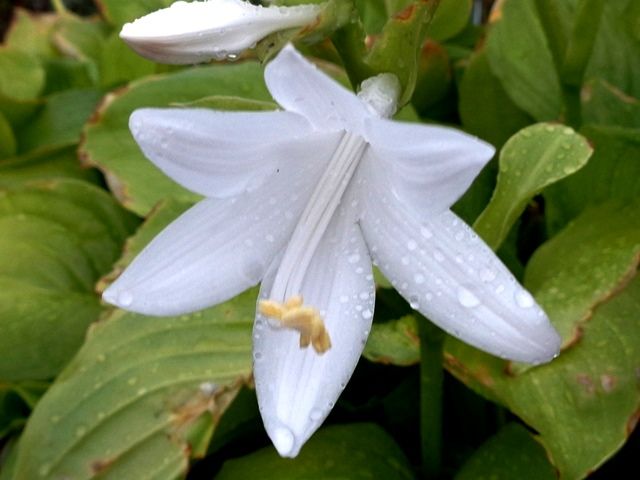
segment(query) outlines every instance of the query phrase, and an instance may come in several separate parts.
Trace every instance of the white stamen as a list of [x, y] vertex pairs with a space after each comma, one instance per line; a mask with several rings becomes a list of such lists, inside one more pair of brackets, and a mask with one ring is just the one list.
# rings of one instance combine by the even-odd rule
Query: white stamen
[[316, 187], [295, 229], [284, 255], [272, 287], [270, 298], [277, 301], [283, 301], [301, 293], [301, 289], [304, 276], [314, 254], [331, 220], [354, 173], [359, 162], [366, 151], [367, 143], [361, 136], [349, 132], [345, 132], [330, 161], [328, 166]]

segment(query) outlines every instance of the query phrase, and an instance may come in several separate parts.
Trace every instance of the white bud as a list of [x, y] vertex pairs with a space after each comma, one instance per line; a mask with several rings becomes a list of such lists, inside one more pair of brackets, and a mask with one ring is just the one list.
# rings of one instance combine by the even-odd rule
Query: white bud
[[213, 59], [220, 60], [227, 58], [232, 59], [270, 34], [281, 30], [301, 27], [311, 23], [315, 20], [321, 9], [319, 5], [303, 5], [291, 7], [261, 7], [242, 0], [208, 0], [191, 2], [177, 1], [167, 8], [156, 11], [123, 26], [120, 37], [142, 56], [162, 63], [187, 64], [202, 62]]
[[396, 112], [401, 89], [400, 83], [398, 79], [394, 74], [388, 73], [383, 73], [376, 76], [368, 78], [362, 82], [358, 96], [367, 106], [372, 113], [383, 118], [389, 118]]

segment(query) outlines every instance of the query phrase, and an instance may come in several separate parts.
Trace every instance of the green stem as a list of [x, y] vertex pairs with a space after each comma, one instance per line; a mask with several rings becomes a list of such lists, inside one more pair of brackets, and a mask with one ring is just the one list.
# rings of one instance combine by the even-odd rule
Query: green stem
[[54, 9], [58, 14], [63, 15], [68, 15], [69, 11], [66, 7], [63, 0], [52, 0], [52, 5]]
[[443, 370], [442, 366], [444, 334], [440, 329], [422, 317], [418, 322], [421, 354], [420, 369], [420, 417], [421, 449], [423, 472], [426, 479], [434, 479], [439, 477], [441, 470], [442, 442], [442, 426]]
[[365, 43], [365, 36], [363, 28], [358, 19], [354, 19], [343, 27], [335, 31], [331, 38], [334, 45], [341, 59], [353, 88], [357, 89], [361, 82], [374, 74], [371, 68], [363, 61], [366, 54]]

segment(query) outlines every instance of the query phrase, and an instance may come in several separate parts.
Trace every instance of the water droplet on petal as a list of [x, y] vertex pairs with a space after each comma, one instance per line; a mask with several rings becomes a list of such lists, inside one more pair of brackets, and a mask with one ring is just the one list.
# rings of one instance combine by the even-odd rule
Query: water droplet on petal
[[463, 287], [461, 287], [458, 291], [457, 295], [458, 299], [461, 305], [468, 308], [472, 308], [477, 306], [481, 303], [477, 296], [470, 291]]
[[423, 274], [421, 273], [416, 273], [414, 276], [414, 281], [418, 284], [422, 284], [425, 282], [425, 278]]
[[364, 309], [361, 314], [363, 318], [363, 319], [367, 320], [371, 318], [372, 316], [372, 312], [368, 309]]
[[416, 249], [417, 247], [417, 242], [414, 240], [410, 240], [407, 242], [407, 246], [408, 250], [412, 251]]
[[530, 308], [534, 306], [535, 302], [533, 298], [529, 292], [523, 289], [519, 289], [515, 294], [515, 300], [518, 306], [522, 308]]
[[489, 283], [495, 279], [497, 275], [495, 271], [491, 269], [487, 268], [480, 270], [480, 278], [482, 282]]
[[129, 292], [122, 292], [117, 296], [118, 300], [117, 301], [118, 305], [122, 307], [126, 307], [130, 306], [133, 302], [133, 295]]
[[323, 416], [323, 412], [319, 409], [315, 409], [310, 412], [310, 419], [315, 422], [321, 420]]
[[279, 427], [275, 429], [272, 438], [274, 445], [281, 456], [287, 456], [293, 449], [295, 441], [295, 438], [292, 432], [288, 428], [284, 427]]
[[429, 239], [433, 237], [433, 234], [427, 227], [423, 226], [420, 228], [420, 232], [423, 237], [427, 239]]

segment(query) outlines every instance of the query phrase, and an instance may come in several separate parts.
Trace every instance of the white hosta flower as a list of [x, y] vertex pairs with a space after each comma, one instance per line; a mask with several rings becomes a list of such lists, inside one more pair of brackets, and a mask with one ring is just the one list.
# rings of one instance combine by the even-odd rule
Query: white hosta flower
[[103, 296], [107, 301], [132, 311], [155, 315], [174, 315], [218, 304], [262, 281], [254, 332], [254, 371], [260, 408], [267, 432], [281, 455], [293, 457], [328, 414], [355, 368], [370, 329], [374, 306], [373, 259], [411, 305], [448, 332], [473, 345], [504, 358], [535, 363], [551, 360], [557, 353], [561, 341], [546, 316], [495, 255], [448, 207], [462, 194], [495, 151], [490, 145], [454, 129], [386, 120], [376, 112], [393, 113], [398, 81], [386, 74], [366, 82], [359, 98], [319, 71], [289, 45], [264, 70], [268, 89], [283, 110], [268, 112], [222, 112], [200, 109], [144, 109], [134, 112], [129, 125], [144, 154], [176, 182], [208, 197], [189, 210], [156, 237]]
[[178, 1], [167, 8], [156, 11], [123, 26], [120, 36], [138, 53], [147, 58], [164, 63], [185, 64], [196, 63], [216, 59], [234, 58], [270, 34], [287, 29], [302, 27], [315, 21], [322, 8], [318, 5], [304, 5], [289, 7], [265, 7], [253, 5], [247, 1], [239, 0], [207, 0], [190, 2]]

